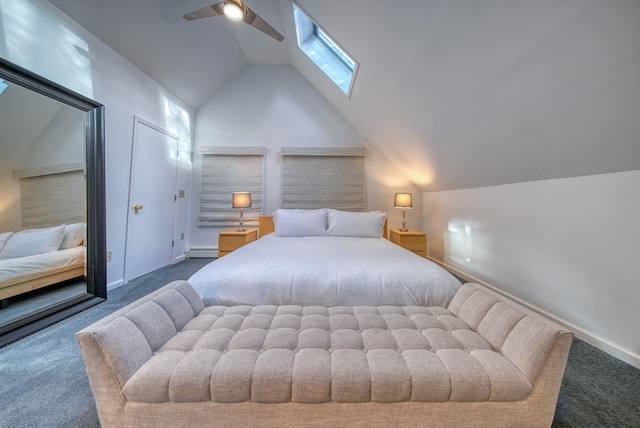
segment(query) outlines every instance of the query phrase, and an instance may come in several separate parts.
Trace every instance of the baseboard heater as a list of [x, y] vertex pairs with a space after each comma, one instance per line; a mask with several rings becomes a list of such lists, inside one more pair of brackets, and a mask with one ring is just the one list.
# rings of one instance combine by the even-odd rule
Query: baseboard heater
[[218, 254], [218, 248], [191, 248], [186, 250], [185, 251], [185, 258], [217, 258]]

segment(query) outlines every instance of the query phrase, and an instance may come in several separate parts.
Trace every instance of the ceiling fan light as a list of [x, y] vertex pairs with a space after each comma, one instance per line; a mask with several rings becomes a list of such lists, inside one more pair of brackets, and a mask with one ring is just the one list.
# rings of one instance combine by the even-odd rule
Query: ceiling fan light
[[233, 1], [226, 1], [223, 7], [223, 11], [226, 17], [232, 21], [237, 22], [242, 20], [244, 16], [244, 13], [240, 5]]

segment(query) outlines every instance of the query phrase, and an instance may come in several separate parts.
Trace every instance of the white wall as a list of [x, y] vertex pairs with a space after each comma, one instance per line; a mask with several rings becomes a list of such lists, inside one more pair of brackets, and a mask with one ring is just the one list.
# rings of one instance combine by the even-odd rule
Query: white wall
[[180, 101], [104, 43], [88, 32], [48, 2], [21, 0], [10, 0], [0, 2], [0, 16], [2, 31], [0, 35], [0, 56], [105, 105], [107, 232], [107, 249], [112, 251], [112, 261], [107, 265], [109, 286], [116, 286], [122, 283], [123, 274], [130, 167], [134, 114], [160, 127], [165, 127], [164, 98], [168, 98], [186, 110], [193, 118], [193, 110]]
[[12, 170], [20, 168], [12, 164], [8, 164], [8, 168], [0, 169], [0, 189], [2, 189], [0, 193], [0, 233], [11, 231], [16, 232], [21, 230], [21, 208], [19, 184], [15, 184], [17, 180], [12, 177]]
[[427, 193], [423, 194], [424, 226], [429, 238], [429, 255], [506, 292], [558, 318], [574, 330], [579, 337], [624, 360], [640, 367], [640, 312], [637, 307], [640, 300], [640, 227], [640, 170], [574, 178], [548, 180], [474, 189]]
[[330, 147], [367, 147], [367, 209], [387, 211], [392, 227], [399, 227], [401, 212], [392, 208], [394, 192], [413, 192], [416, 197], [416, 209], [408, 212], [408, 226], [420, 227], [421, 216], [420, 193], [380, 152], [369, 146], [360, 133], [290, 65], [249, 65], [197, 110], [194, 144], [194, 169], [192, 185], [194, 196], [191, 200], [190, 248], [217, 248], [218, 228], [197, 228], [198, 193], [200, 186], [201, 157], [198, 153], [198, 147], [215, 145], [266, 146], [264, 212], [268, 216], [281, 205], [280, 180], [281, 163], [280, 148], [284, 146]]
[[85, 158], [85, 136], [84, 113], [76, 109], [64, 107], [60, 109], [56, 115], [33, 143], [29, 147], [24, 156], [24, 160], [22, 168], [26, 169], [70, 163], [75, 163], [84, 162]]

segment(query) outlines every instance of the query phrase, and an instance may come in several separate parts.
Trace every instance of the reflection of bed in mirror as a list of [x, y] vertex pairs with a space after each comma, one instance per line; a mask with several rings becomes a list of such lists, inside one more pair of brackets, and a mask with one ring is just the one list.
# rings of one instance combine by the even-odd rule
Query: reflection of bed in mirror
[[22, 257], [6, 259], [0, 259], [0, 301], [11, 297], [71, 279], [85, 277], [85, 247], [81, 245], [73, 248], [57, 250], [52, 252]]
[[5, 307], [8, 298], [75, 278], [83, 279], [86, 275], [85, 218], [85, 180], [83, 164], [67, 164], [47, 167], [13, 171], [13, 179], [20, 179], [20, 198], [22, 231], [15, 232], [7, 231], [0, 232], [0, 300]]

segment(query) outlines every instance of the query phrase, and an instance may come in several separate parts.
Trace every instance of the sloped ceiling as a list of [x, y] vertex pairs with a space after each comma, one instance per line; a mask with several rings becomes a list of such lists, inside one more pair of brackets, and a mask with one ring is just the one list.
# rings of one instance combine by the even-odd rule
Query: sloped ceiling
[[[188, 22], [183, 19], [182, 15], [210, 4], [216, 0], [51, 0], [52, 3], [193, 108], [197, 108], [220, 87], [249, 63], [290, 63], [289, 47], [264, 37], [261, 33], [247, 25], [235, 25], [222, 17], [209, 18]], [[282, 28], [279, 7], [276, 0], [260, 0], [251, 8], [278, 28]]]
[[232, 24], [220, 16], [186, 23], [180, 15], [210, 4], [211, 0], [51, 0], [57, 6], [195, 109], [248, 63], [291, 63], [371, 142], [425, 192], [640, 169], [640, 2], [632, 0], [591, 1], [577, 0], [502, 1], [408, 0], [298, 0], [298, 4], [358, 61], [359, 67], [350, 99], [340, 92], [296, 47], [291, 0], [246, 0], [246, 4], [286, 36], [280, 44], [245, 24]]
[[[15, 167], [14, 163], [22, 157], [29, 147], [61, 109], [61, 104], [48, 98], [14, 84], [10, 84], [0, 95], [0, 128], [1, 132], [0, 145], [0, 170]], [[29, 112], [28, 118], [23, 112]]]

